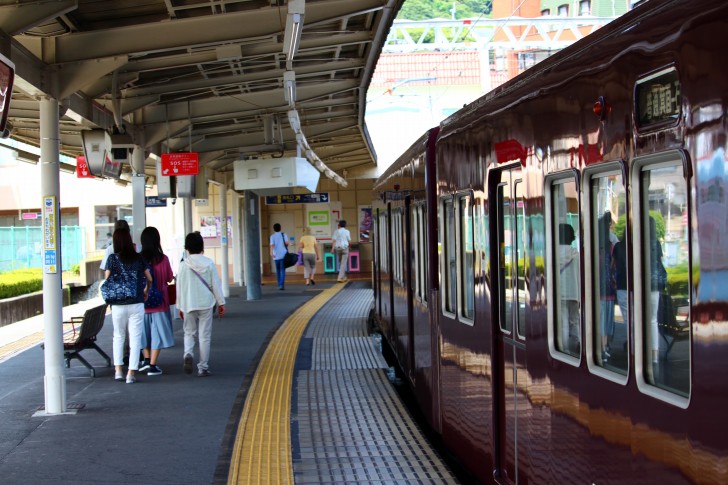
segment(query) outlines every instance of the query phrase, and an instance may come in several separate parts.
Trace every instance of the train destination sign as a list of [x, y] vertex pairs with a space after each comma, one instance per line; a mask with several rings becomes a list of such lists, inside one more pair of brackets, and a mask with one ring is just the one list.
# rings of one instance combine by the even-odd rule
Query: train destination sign
[[673, 68], [669, 68], [637, 81], [635, 96], [637, 105], [638, 126], [645, 126], [657, 123], [676, 120], [680, 116], [681, 98], [681, 90], [677, 71]]
[[293, 194], [273, 196], [266, 196], [266, 205], [291, 204], [329, 203], [329, 193], [312, 193], [310, 194]]
[[197, 152], [182, 152], [180, 153], [170, 153], [161, 155], [161, 163], [162, 175], [167, 176], [176, 176], [199, 175], [199, 158]]

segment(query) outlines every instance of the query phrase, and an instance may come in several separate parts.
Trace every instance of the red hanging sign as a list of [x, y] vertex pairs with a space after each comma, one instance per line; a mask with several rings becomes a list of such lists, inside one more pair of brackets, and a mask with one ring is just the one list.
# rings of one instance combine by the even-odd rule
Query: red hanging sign
[[88, 165], [84, 156], [76, 156], [76, 170], [77, 178], [94, 178], [94, 176], [89, 170]]
[[161, 168], [163, 176], [174, 176], [199, 175], [199, 161], [197, 152], [186, 152], [184, 153], [170, 153], [161, 155]]

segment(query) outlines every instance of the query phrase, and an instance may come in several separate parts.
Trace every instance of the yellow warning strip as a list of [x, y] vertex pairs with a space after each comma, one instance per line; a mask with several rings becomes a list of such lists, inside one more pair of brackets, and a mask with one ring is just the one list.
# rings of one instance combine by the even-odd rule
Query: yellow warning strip
[[42, 331], [31, 334], [20, 339], [0, 347], [0, 361], [4, 360], [7, 357], [43, 342], [44, 338], [44, 332]]
[[297, 349], [302, 335], [310, 319], [335, 295], [344, 288], [346, 284], [336, 284], [315, 297], [292, 314], [283, 324], [272, 338], [259, 364], [251, 384], [237, 431], [231, 462], [228, 484], [294, 484], [290, 430], [290, 418], [293, 372]]

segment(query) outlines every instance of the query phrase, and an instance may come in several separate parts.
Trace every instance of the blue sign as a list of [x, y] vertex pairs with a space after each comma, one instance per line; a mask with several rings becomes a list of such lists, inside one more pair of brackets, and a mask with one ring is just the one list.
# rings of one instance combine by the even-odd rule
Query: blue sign
[[145, 197], [145, 207], [167, 207], [167, 199], [165, 198], [160, 198], [156, 196], [149, 196]]
[[266, 196], [266, 205], [291, 204], [329, 203], [329, 193], [312, 193], [310, 194], [295, 194], [272, 196]]

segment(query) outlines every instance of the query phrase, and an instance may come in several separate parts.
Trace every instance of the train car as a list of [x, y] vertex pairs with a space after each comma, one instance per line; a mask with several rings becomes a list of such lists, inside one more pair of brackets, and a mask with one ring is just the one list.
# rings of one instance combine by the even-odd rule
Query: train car
[[728, 175], [727, 141], [728, 67], [722, 60], [728, 49], [728, 3], [721, 0], [651, 0], [452, 115], [442, 123], [434, 141], [430, 131], [376, 182], [375, 312], [386, 340], [433, 429], [466, 469], [483, 483], [728, 483], [728, 424], [720, 417], [728, 402]]

